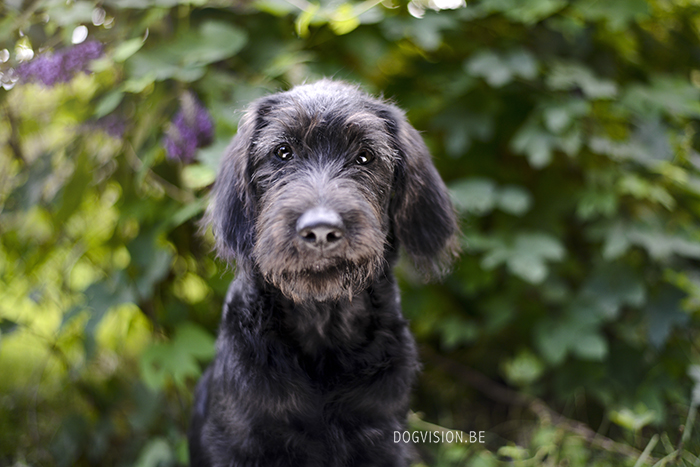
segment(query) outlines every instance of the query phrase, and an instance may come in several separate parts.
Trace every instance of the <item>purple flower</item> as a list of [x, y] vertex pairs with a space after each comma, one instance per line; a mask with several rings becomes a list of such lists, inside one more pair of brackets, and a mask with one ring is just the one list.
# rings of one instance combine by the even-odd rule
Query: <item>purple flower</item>
[[102, 44], [96, 41], [86, 41], [71, 48], [65, 51], [63, 55], [63, 66], [66, 71], [74, 73], [81, 72], [88, 72], [88, 66], [91, 61], [101, 57], [103, 53], [103, 48]]
[[110, 136], [117, 139], [121, 139], [122, 138], [126, 128], [126, 123], [123, 118], [113, 114], [111, 114], [96, 120], [94, 124], [95, 128], [103, 131]]
[[22, 63], [17, 69], [17, 73], [24, 82], [39, 82], [48, 87], [53, 86], [58, 83], [64, 83], [70, 81], [76, 73], [82, 72], [89, 73], [88, 65], [91, 61], [102, 56], [103, 52], [103, 45], [96, 41], [88, 41], [54, 53], [40, 56], [28, 62]]
[[181, 99], [181, 108], [175, 115], [164, 137], [163, 142], [168, 158], [188, 163], [193, 161], [196, 156], [197, 148], [203, 147], [212, 142], [214, 130], [213, 122], [208, 112], [192, 93], [184, 93]]

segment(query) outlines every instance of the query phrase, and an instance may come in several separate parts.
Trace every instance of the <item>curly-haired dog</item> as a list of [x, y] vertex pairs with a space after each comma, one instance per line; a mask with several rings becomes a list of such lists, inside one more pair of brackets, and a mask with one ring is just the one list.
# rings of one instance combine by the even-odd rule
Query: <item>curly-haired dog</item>
[[400, 310], [399, 292], [392, 271], [400, 244], [421, 269], [438, 273], [457, 251], [457, 224], [448, 193], [418, 132], [408, 124], [402, 111], [347, 84], [324, 80], [256, 100], [249, 108], [223, 160], [207, 219], [214, 231], [219, 255], [237, 264], [237, 275], [226, 297], [214, 361], [197, 386], [189, 439], [192, 466], [296, 467], [405, 466], [409, 464], [407, 445], [394, 441], [394, 431], [405, 427], [410, 391], [418, 366], [415, 344]]

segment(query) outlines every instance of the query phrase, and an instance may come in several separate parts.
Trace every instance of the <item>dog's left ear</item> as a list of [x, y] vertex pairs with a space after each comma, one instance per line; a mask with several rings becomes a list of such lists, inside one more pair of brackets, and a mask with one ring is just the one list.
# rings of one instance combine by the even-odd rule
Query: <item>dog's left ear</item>
[[390, 132], [394, 135], [395, 145], [398, 152], [398, 162], [396, 170], [391, 211], [395, 235], [415, 264], [424, 272], [434, 276], [439, 276], [446, 272], [459, 251], [458, 235], [459, 231], [457, 217], [446, 186], [432, 162], [431, 156], [421, 136], [407, 121], [402, 111], [396, 107], [390, 105], [387, 120]]
[[216, 243], [216, 250], [219, 256], [228, 261], [249, 259], [253, 241], [254, 198], [248, 173], [248, 162], [251, 142], [253, 138], [257, 113], [254, 105], [241, 119], [238, 130], [222, 159], [219, 172], [211, 195], [212, 201], [203, 220], [203, 226], [212, 225]]

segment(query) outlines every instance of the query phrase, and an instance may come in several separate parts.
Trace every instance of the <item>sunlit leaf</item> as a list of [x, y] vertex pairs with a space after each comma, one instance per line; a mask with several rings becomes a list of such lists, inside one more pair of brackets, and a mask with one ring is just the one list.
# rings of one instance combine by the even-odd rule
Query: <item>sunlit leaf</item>
[[295, 27], [297, 35], [302, 38], [307, 36], [309, 32], [309, 27], [313, 20], [314, 20], [315, 16], [320, 9], [320, 5], [313, 3], [309, 3], [306, 9], [301, 12], [295, 21]]
[[656, 414], [652, 411], [640, 406], [637, 411], [633, 411], [628, 408], [624, 408], [620, 410], [614, 410], [610, 412], [610, 420], [617, 424], [632, 431], [638, 431], [655, 420]]
[[143, 38], [137, 37], [124, 42], [119, 45], [114, 51], [113, 56], [114, 61], [118, 62], [122, 62], [128, 59], [142, 48], [145, 42]]
[[520, 386], [525, 386], [533, 383], [541, 376], [545, 369], [544, 365], [537, 356], [528, 350], [522, 350], [512, 358], [504, 361], [502, 365], [502, 370], [507, 380], [511, 383]]
[[346, 34], [354, 30], [360, 25], [360, 21], [355, 12], [352, 4], [346, 3], [339, 6], [337, 10], [331, 15], [330, 25], [334, 32], [339, 35]]

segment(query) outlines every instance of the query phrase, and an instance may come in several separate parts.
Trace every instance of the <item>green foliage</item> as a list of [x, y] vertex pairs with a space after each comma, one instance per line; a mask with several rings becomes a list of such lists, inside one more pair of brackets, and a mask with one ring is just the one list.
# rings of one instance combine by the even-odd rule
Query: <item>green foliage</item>
[[[180, 465], [186, 463], [185, 435], [194, 382], [214, 351], [213, 340], [231, 271], [212, 256], [210, 235], [198, 236], [198, 223], [220, 156], [236, 129], [241, 107], [262, 94], [326, 75], [353, 81], [400, 104], [426, 139], [463, 219], [463, 255], [443, 284], [422, 285], [408, 264], [399, 265], [406, 314], [423, 350], [424, 372], [416, 388], [411, 430], [486, 432], [486, 443], [418, 443], [424, 466], [560, 465], [583, 466], [699, 465], [700, 438], [694, 426], [699, 399], [700, 259], [700, 7], [693, 1], [633, 0], [475, 0], [471, 2], [357, 2], [157, 0], [41, 1], [9, 1], [0, 6], [0, 321], [0, 465]], [[106, 49], [103, 57], [90, 63], [91, 71], [51, 87], [16, 81], [19, 63], [69, 46], [76, 27], [83, 25]], [[167, 159], [162, 140], [190, 91], [200, 99], [215, 123], [214, 141], [190, 164]]]

